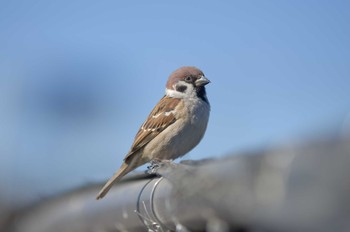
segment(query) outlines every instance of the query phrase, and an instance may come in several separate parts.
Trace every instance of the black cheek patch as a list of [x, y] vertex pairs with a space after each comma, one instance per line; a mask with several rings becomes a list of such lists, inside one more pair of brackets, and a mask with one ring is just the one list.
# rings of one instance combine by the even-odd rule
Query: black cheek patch
[[188, 86], [180, 85], [178, 86], [176, 86], [176, 91], [181, 92], [182, 92], [182, 93], [186, 91], [187, 87]]

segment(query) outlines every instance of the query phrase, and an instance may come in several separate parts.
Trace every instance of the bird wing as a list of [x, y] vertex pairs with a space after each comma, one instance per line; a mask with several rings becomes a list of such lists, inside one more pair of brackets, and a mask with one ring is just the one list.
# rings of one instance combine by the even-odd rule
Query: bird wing
[[172, 98], [164, 96], [158, 103], [151, 112], [146, 121], [143, 123], [135, 137], [134, 143], [133, 143], [129, 152], [124, 159], [124, 161], [130, 158], [134, 153], [142, 148], [158, 135], [165, 129], [176, 121], [176, 118], [174, 110], [181, 100], [177, 98]]

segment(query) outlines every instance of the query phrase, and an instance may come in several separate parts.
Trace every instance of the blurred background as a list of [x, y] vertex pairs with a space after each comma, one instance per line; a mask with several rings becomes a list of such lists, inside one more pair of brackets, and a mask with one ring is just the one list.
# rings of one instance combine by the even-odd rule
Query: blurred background
[[208, 130], [200, 145], [190, 152], [184, 159], [198, 159], [221, 156], [234, 152], [268, 146], [306, 136], [327, 133], [344, 133], [350, 125], [350, 28], [349, 1], [215, 1], [127, 1], [14, 1], [0, 1], [0, 202], [1, 214], [53, 195], [91, 183], [102, 182], [109, 178], [118, 167], [127, 152], [140, 125], [163, 94], [168, 75], [180, 66], [191, 65], [199, 67], [212, 82], [207, 88], [208, 96], [212, 109]]

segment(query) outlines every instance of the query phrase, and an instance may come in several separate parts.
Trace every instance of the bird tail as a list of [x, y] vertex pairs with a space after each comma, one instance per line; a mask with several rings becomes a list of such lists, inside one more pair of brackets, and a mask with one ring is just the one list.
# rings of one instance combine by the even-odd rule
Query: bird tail
[[119, 180], [127, 173], [132, 169], [129, 164], [123, 163], [119, 170], [113, 175], [103, 187], [99, 193], [98, 194], [96, 198], [97, 200], [103, 198], [108, 192], [112, 186], [114, 182], [118, 181]]

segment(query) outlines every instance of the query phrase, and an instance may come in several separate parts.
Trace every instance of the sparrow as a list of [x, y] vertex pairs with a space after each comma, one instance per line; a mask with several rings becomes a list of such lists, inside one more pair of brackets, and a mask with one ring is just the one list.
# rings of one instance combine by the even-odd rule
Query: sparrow
[[166, 84], [165, 94], [151, 112], [146, 120], [141, 126], [136, 135], [130, 150], [125, 157], [119, 170], [111, 177], [98, 194], [96, 199], [100, 199], [105, 196], [115, 182], [119, 180], [125, 175], [140, 166], [153, 161], [173, 160], [184, 155], [195, 147], [204, 136], [209, 118], [210, 110], [210, 105], [206, 93], [205, 85], [210, 83], [201, 70], [195, 67], [189, 66], [185, 66], [176, 70], [170, 75]]

